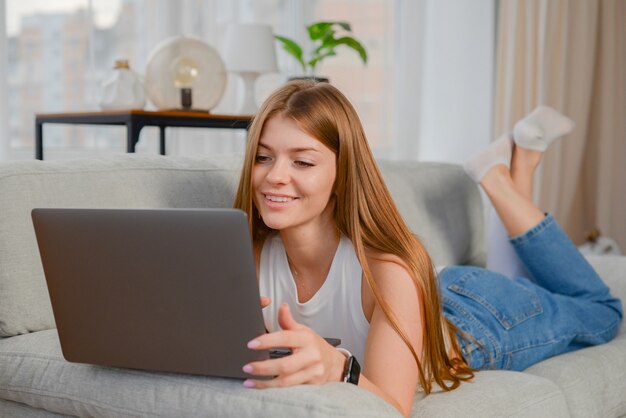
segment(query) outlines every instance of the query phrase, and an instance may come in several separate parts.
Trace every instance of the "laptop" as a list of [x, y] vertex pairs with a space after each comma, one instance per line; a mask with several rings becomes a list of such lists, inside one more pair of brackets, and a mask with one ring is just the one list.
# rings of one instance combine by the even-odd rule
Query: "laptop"
[[[63, 354], [67, 361], [125, 368], [239, 378], [249, 378], [241, 367], [250, 362], [288, 354], [290, 350], [249, 350], [246, 343], [265, 332], [247, 215], [237, 209], [58, 209], [38, 208], [32, 210], [32, 218]], [[334, 346], [341, 342], [337, 339], [330, 339]]]

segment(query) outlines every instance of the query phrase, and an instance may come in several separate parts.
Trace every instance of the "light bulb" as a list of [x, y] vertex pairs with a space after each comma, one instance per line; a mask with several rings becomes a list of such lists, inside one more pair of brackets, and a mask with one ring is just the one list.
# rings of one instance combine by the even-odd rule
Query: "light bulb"
[[174, 86], [180, 89], [180, 93], [181, 107], [184, 109], [191, 109], [193, 100], [192, 97], [192, 86], [199, 73], [197, 63], [192, 59], [185, 56], [180, 56], [172, 62], [172, 70], [174, 74]]
[[172, 69], [174, 76], [174, 83], [177, 88], [186, 88], [191, 87], [193, 83], [197, 77], [199, 72], [198, 64], [191, 58], [182, 56], [175, 59], [172, 63]]

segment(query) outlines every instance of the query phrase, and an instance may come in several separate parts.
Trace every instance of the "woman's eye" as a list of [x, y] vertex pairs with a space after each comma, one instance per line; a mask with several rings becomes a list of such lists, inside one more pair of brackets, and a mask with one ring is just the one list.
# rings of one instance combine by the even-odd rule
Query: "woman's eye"
[[266, 162], [270, 160], [270, 157], [262, 155], [258, 155], [255, 157], [255, 161], [259, 163]]
[[311, 167], [314, 165], [312, 164], [304, 161], [300, 161], [298, 160], [293, 163], [296, 165], [296, 166], [304, 168], [305, 167]]

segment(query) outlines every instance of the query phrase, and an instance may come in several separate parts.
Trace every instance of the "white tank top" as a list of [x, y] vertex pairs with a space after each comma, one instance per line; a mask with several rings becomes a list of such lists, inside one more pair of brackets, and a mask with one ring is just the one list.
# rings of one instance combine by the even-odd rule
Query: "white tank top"
[[260, 295], [271, 297], [272, 303], [263, 310], [265, 326], [271, 332], [280, 330], [277, 318], [278, 308], [282, 302], [288, 303], [295, 320], [311, 328], [322, 337], [341, 338], [340, 347], [347, 349], [360, 361], [364, 361], [365, 345], [369, 324], [363, 312], [361, 297], [362, 270], [351, 241], [342, 235], [327, 277], [322, 286], [311, 299], [304, 303], [298, 302], [296, 285], [290, 270], [282, 240], [278, 234], [269, 236], [265, 241], [260, 258], [259, 275]]

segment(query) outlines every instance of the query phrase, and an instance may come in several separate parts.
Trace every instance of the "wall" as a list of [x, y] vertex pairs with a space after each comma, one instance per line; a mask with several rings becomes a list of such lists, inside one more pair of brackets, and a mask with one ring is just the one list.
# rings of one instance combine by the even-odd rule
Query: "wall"
[[496, 6], [494, 0], [450, 0], [443, 2], [439, 0], [423, 0], [423, 17], [418, 21], [423, 24], [423, 44], [421, 49], [422, 63], [420, 86], [419, 140], [417, 154], [418, 160], [439, 161], [462, 163], [470, 155], [486, 146], [493, 139], [492, 124], [492, 114], [495, 47], [495, 18]]

